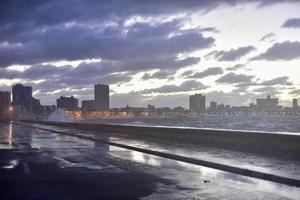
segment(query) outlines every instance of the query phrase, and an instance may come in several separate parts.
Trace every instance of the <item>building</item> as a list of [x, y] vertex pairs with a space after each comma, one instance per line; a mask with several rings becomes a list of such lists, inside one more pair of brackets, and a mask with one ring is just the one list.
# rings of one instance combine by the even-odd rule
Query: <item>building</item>
[[4, 92], [0, 91], [0, 119], [5, 119], [9, 118], [10, 114], [11, 100], [11, 96], [10, 92]]
[[19, 106], [28, 110], [28, 111], [32, 111], [32, 87], [28, 86], [24, 86], [21, 84], [17, 84], [12, 87], [13, 101], [13, 105], [15, 106]]
[[292, 104], [293, 110], [297, 110], [298, 108], [298, 100], [297, 99], [293, 99], [292, 102]]
[[271, 98], [269, 94], [266, 99], [257, 99], [256, 102], [257, 107], [257, 111], [261, 112], [268, 111], [274, 111], [278, 110], [279, 103], [277, 102], [279, 102], [278, 98]]
[[189, 101], [189, 107], [191, 111], [198, 112], [205, 112], [206, 107], [206, 103], [205, 103], [206, 101], [205, 96], [200, 94], [194, 94], [196, 95], [191, 95]]
[[109, 85], [96, 84], [94, 87], [94, 91], [95, 107], [96, 110], [109, 110]]
[[49, 115], [56, 110], [56, 106], [54, 105], [42, 105], [43, 111], [43, 115]]
[[78, 110], [78, 99], [74, 98], [73, 96], [69, 97], [65, 97], [61, 96], [58, 100], [57, 98], [57, 108], [62, 108], [67, 110], [70, 111]]
[[216, 113], [217, 111], [217, 102], [211, 101], [210, 104], [210, 108], [209, 109], [211, 113]]
[[91, 111], [95, 110], [95, 107], [94, 100], [85, 100], [83, 101], [82, 102], [82, 111]]
[[33, 97], [32, 98], [32, 110], [34, 114], [39, 115], [43, 114], [43, 108], [40, 102], [40, 100]]

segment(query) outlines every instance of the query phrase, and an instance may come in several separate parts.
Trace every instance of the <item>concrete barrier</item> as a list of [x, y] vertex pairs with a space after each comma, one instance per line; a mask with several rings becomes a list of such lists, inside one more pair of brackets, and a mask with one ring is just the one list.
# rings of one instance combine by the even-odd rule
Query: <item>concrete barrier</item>
[[300, 135], [275, 133], [259, 132], [224, 130], [205, 129], [197, 128], [185, 128], [163, 127], [140, 126], [124, 125], [100, 124], [65, 122], [34, 121], [25, 120], [23, 122], [37, 123], [47, 125], [51, 125], [69, 128], [74, 128], [97, 131], [103, 131], [124, 133], [142, 137], [152, 137], [169, 140], [178, 143], [190, 143], [204, 146], [245, 152], [249, 153], [286, 159], [290, 159], [300, 161]]

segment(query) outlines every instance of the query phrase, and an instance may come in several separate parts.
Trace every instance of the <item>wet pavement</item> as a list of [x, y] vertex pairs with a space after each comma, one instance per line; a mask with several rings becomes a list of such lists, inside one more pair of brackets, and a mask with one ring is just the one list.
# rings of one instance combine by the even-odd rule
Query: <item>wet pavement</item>
[[[253, 178], [246, 177], [209, 168], [176, 161], [90, 141], [25, 126], [13, 124], [1, 123], [0, 128], [0, 181], [1, 199], [297, 199], [300, 195], [300, 188], [293, 187]], [[35, 125], [42, 127], [46, 127], [50, 129], [88, 135], [98, 138], [139, 147], [174, 153], [244, 167], [295, 178], [299, 177], [299, 163], [292, 161], [284, 161], [273, 158], [266, 158], [235, 152], [207, 148], [184, 144], [175, 144], [168, 141], [163, 141], [153, 138], [139, 138], [124, 134], [106, 133], [61, 128], [50, 126]]]

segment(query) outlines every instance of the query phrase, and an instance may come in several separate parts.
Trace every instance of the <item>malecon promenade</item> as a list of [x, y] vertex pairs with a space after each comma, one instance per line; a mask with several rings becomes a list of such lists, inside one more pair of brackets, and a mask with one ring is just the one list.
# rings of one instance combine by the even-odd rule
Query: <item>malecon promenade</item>
[[1, 199], [168, 199], [242, 199], [294, 199], [298, 199], [300, 192], [300, 136], [296, 134], [279, 134], [221, 130], [133, 126], [32, 121], [14, 121], [0, 123], [0, 169]]

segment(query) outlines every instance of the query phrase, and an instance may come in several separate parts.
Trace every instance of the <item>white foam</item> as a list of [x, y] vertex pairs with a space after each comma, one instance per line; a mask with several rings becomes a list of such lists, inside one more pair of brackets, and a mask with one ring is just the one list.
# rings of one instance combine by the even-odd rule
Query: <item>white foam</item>
[[60, 109], [57, 109], [49, 115], [48, 120], [49, 121], [64, 122], [70, 122], [72, 118], [70, 114], [65, 111], [67, 110], [63, 109], [59, 108]]

